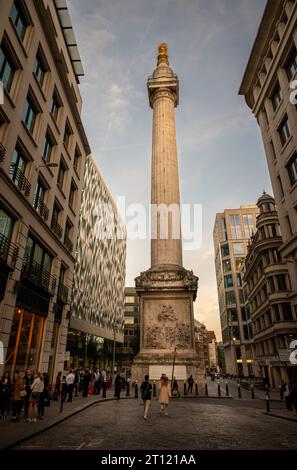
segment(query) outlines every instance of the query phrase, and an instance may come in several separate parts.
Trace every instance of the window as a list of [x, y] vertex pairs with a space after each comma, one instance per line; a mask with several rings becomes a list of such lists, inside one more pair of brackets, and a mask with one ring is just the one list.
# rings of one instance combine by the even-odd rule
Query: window
[[33, 71], [37, 80], [39, 83], [40, 87], [42, 87], [44, 82], [45, 75], [47, 71], [47, 66], [46, 66], [43, 58], [40, 51], [38, 51], [35, 62]]
[[23, 175], [24, 175], [26, 166], [27, 165], [27, 161], [24, 156], [22, 152], [19, 148], [16, 148], [13, 154], [9, 173], [12, 180], [14, 182], [17, 178], [19, 173]]
[[242, 243], [233, 243], [233, 247], [234, 255], [243, 255], [245, 253], [244, 244]]
[[43, 270], [50, 274], [51, 270], [52, 258], [42, 246], [37, 243], [33, 237], [29, 236], [26, 243], [24, 260], [26, 264], [29, 263], [34, 264], [36, 267], [39, 266], [40, 270]]
[[226, 245], [221, 246], [221, 253], [222, 257], [225, 257], [230, 255], [229, 246], [228, 244]]
[[276, 110], [280, 104], [282, 100], [282, 95], [281, 90], [279, 84], [278, 84], [274, 90], [272, 95], [271, 98], [272, 103], [274, 111], [276, 111]]
[[280, 176], [277, 176], [277, 179], [280, 192], [282, 198], [283, 196], [284, 198], [284, 192], [282, 183], [281, 178]]
[[32, 99], [28, 96], [26, 100], [24, 109], [23, 114], [23, 120], [27, 128], [32, 135], [34, 128], [36, 119], [38, 112], [37, 108], [33, 103]]
[[231, 263], [230, 259], [226, 259], [228, 260], [224, 260], [222, 263], [223, 267], [223, 271], [226, 272], [231, 271]]
[[286, 142], [287, 142], [291, 135], [291, 131], [289, 121], [287, 116], [286, 115], [278, 129], [278, 130], [280, 137], [281, 142], [283, 146], [284, 146]]
[[294, 47], [285, 66], [287, 74], [288, 80], [291, 81], [295, 75], [297, 68], [297, 52], [295, 47]]
[[64, 243], [68, 250], [72, 252], [73, 248], [73, 244], [71, 240], [72, 236], [72, 231], [73, 225], [69, 219], [67, 219], [65, 228]]
[[72, 135], [72, 131], [68, 122], [66, 122], [64, 133], [64, 136], [63, 141], [66, 148], [68, 149], [70, 141], [71, 135]]
[[238, 319], [237, 310], [234, 308], [230, 308], [228, 309], [227, 310], [227, 317], [229, 321], [234, 322], [238, 321]]
[[60, 215], [62, 211], [59, 205], [55, 202], [54, 204], [52, 217], [51, 226], [52, 229], [59, 238], [61, 238], [63, 233], [62, 228], [59, 223], [59, 221]]
[[231, 292], [226, 292], [226, 301], [227, 305], [236, 304], [236, 301], [234, 291], [229, 291]]
[[243, 291], [242, 289], [239, 289], [239, 300], [240, 304], [244, 304], [245, 302], [244, 298]]
[[43, 157], [47, 163], [50, 162], [51, 158], [52, 151], [54, 144], [54, 143], [50, 134], [47, 131], [45, 138], [43, 153]]
[[11, 239], [14, 222], [12, 218], [9, 215], [4, 209], [0, 208], [0, 238], [1, 240], [1, 235], [5, 237], [10, 240]]
[[275, 321], [280, 321], [280, 315], [279, 306], [278, 304], [274, 304], [273, 306]]
[[238, 287], [242, 287], [242, 280], [241, 275], [242, 274], [238, 273], [236, 274], [237, 284]]
[[276, 154], [274, 146], [272, 139], [269, 143], [270, 150], [272, 155], [274, 161], [276, 158]]
[[287, 290], [286, 282], [286, 278], [284, 274], [278, 274], [280, 275], [276, 275], [277, 284], [278, 286], [278, 290], [283, 291]]
[[231, 273], [230, 275], [224, 276], [224, 282], [225, 288], [229, 288], [233, 287], [233, 281]]
[[3, 83], [4, 88], [9, 92], [11, 88], [16, 68], [9, 56], [8, 51], [4, 44], [1, 44], [0, 51], [0, 79]]
[[131, 296], [126, 296], [125, 299], [125, 303], [135, 303], [135, 302], [137, 299], [135, 297]]
[[134, 324], [134, 317], [128, 317], [128, 316], [124, 318], [124, 323], [128, 325], [133, 324]]
[[231, 227], [231, 235], [232, 239], [241, 239], [242, 237], [241, 229], [240, 224], [240, 218], [239, 214], [229, 215], [229, 220]]
[[274, 263], [279, 263], [281, 262], [281, 258], [279, 252], [275, 249], [271, 250], [271, 251], [273, 262]]
[[247, 321], [247, 314], [246, 309], [243, 305], [241, 308], [241, 315], [242, 321]]
[[57, 182], [61, 189], [63, 189], [63, 185], [65, 176], [65, 173], [67, 169], [65, 162], [63, 159], [64, 158], [61, 158], [59, 168], [58, 178]]
[[296, 151], [290, 160], [287, 166], [287, 169], [288, 171], [291, 184], [292, 185], [294, 185], [297, 180], [297, 154]]
[[292, 226], [290, 220], [289, 216], [287, 214], [286, 217], [285, 217], [288, 229], [290, 236], [294, 235], [293, 234]]
[[273, 277], [271, 276], [272, 277], [268, 277], [267, 280], [270, 292], [275, 292], [276, 289], [275, 288]]
[[221, 223], [222, 239], [223, 241], [227, 241], [228, 238], [227, 235], [226, 221], [224, 217], [222, 220], [221, 218]]
[[41, 202], [43, 202], [46, 189], [43, 184], [39, 179], [38, 181], [36, 191], [34, 199], [33, 206], [37, 210]]
[[249, 214], [247, 215], [243, 215], [244, 234], [245, 239], [246, 238], [250, 238], [252, 235], [254, 231], [254, 229], [253, 216]]
[[10, 16], [21, 40], [23, 41], [28, 23], [27, 19], [26, 19], [23, 11], [21, 8], [19, 1], [15, 0], [12, 6]]
[[73, 166], [77, 173], [79, 172], [80, 167], [80, 163], [81, 153], [77, 145], [75, 149], [75, 150]]
[[58, 116], [59, 112], [59, 109], [62, 105], [62, 103], [56, 91], [53, 93], [51, 109], [51, 113], [55, 121], [57, 121]]
[[282, 306], [283, 317], [285, 321], [289, 321], [293, 320], [291, 307], [290, 303], [283, 303]]
[[236, 271], [240, 271], [241, 270], [244, 259], [242, 258], [235, 258], [235, 267]]
[[72, 209], [74, 208], [75, 202], [75, 197], [77, 189], [77, 187], [73, 180], [72, 180], [70, 189], [69, 198], [69, 204]]

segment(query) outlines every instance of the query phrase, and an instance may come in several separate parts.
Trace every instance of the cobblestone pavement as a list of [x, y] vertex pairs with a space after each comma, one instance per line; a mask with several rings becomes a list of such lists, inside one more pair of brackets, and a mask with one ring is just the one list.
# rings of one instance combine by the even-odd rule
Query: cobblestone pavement
[[[144, 421], [141, 401], [133, 399], [129, 400], [112, 401], [95, 405], [88, 409], [34, 438], [14, 448], [32, 450], [53, 449], [58, 450], [69, 449], [104, 450], [108, 449], [131, 450], [141, 449], [146, 450], [155, 450], [186, 449], [190, 450], [211, 449], [266, 449], [297, 449], [296, 433], [297, 427], [296, 423], [269, 416], [263, 414], [263, 402], [259, 400], [220, 400], [215, 398], [209, 399], [179, 399], [171, 400], [169, 408], [169, 416], [160, 416], [158, 400], [152, 400], [149, 420]], [[281, 402], [274, 407], [284, 406]]]

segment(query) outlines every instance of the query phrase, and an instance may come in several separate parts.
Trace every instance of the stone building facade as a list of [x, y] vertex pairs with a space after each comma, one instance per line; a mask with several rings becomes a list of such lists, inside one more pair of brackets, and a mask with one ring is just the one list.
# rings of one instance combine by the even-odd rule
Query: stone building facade
[[0, 338], [4, 345], [4, 366], [0, 366], [0, 375], [4, 368], [10, 370], [29, 368], [49, 373], [51, 377], [63, 367], [69, 317], [70, 292], [72, 287], [76, 239], [78, 228], [80, 203], [86, 155], [90, 152], [89, 146], [80, 117], [82, 102], [78, 88], [79, 77], [83, 72], [67, 8], [64, 3], [52, 0], [27, 1], [0, 0], [0, 78], [4, 85], [4, 103], [0, 106]]
[[281, 259], [279, 249], [282, 245], [282, 238], [274, 198], [264, 193], [257, 201], [260, 212], [257, 218], [257, 230], [249, 243], [247, 256], [245, 260], [243, 280], [247, 305], [251, 317], [253, 333], [253, 367], [254, 375], [267, 380], [271, 387], [278, 388], [282, 380], [295, 382], [297, 378], [297, 369], [289, 360], [289, 346], [292, 340], [297, 338], [297, 324], [296, 313], [291, 307], [291, 282], [289, 274], [288, 264]]
[[261, 129], [266, 156], [282, 234], [282, 244], [279, 249], [282, 259], [288, 261], [288, 267], [292, 284], [291, 296], [289, 300], [296, 313], [297, 303], [297, 154], [297, 121], [296, 94], [294, 82], [297, 78], [297, 2], [290, 0], [268, 0], [246, 68], [239, 93], [244, 96], [247, 104], [256, 118]]

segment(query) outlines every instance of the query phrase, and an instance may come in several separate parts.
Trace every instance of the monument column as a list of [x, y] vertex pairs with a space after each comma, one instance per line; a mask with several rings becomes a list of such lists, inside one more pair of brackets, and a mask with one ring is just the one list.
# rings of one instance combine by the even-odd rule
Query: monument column
[[183, 383], [190, 375], [199, 382], [200, 394], [204, 389], [204, 372], [203, 361], [195, 350], [195, 338], [193, 304], [196, 297], [198, 285], [198, 277], [183, 267], [180, 219], [180, 203], [179, 182], [175, 119], [175, 109], [179, 100], [179, 84], [177, 76], [169, 66], [167, 45], [163, 43], [159, 45], [157, 66], [147, 83], [149, 102], [153, 112], [151, 193], [152, 214], [151, 267], [135, 279], [137, 292], [140, 298], [140, 351], [134, 359], [132, 367], [132, 379], [142, 381], [145, 374], [149, 374], [151, 380], [158, 380], [163, 372], [171, 378], [173, 374], [173, 358], [174, 360], [174, 377]]
[[[152, 187], [151, 191], [152, 215], [153, 228], [152, 232], [154, 235], [151, 241], [151, 267], [166, 265], [182, 266], [182, 249], [180, 223], [180, 205], [179, 184], [178, 163], [176, 137], [175, 114], [174, 109], [178, 104], [178, 79], [169, 66], [167, 48], [166, 44], [160, 44], [157, 66], [153, 74], [147, 82], [150, 105], [153, 110], [152, 153]], [[167, 229], [169, 235], [162, 239], [162, 208], [163, 204], [164, 214], [163, 224], [169, 219]]]

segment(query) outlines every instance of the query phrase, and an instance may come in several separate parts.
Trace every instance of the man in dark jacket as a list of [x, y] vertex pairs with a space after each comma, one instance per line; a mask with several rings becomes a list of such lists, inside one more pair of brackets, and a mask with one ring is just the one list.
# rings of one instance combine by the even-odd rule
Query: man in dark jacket
[[149, 375], [145, 375], [144, 381], [141, 385], [140, 389], [141, 393], [141, 397], [143, 401], [144, 405], [144, 419], [146, 420], [148, 416], [148, 412], [151, 401], [152, 391], [152, 385], [149, 381]]

